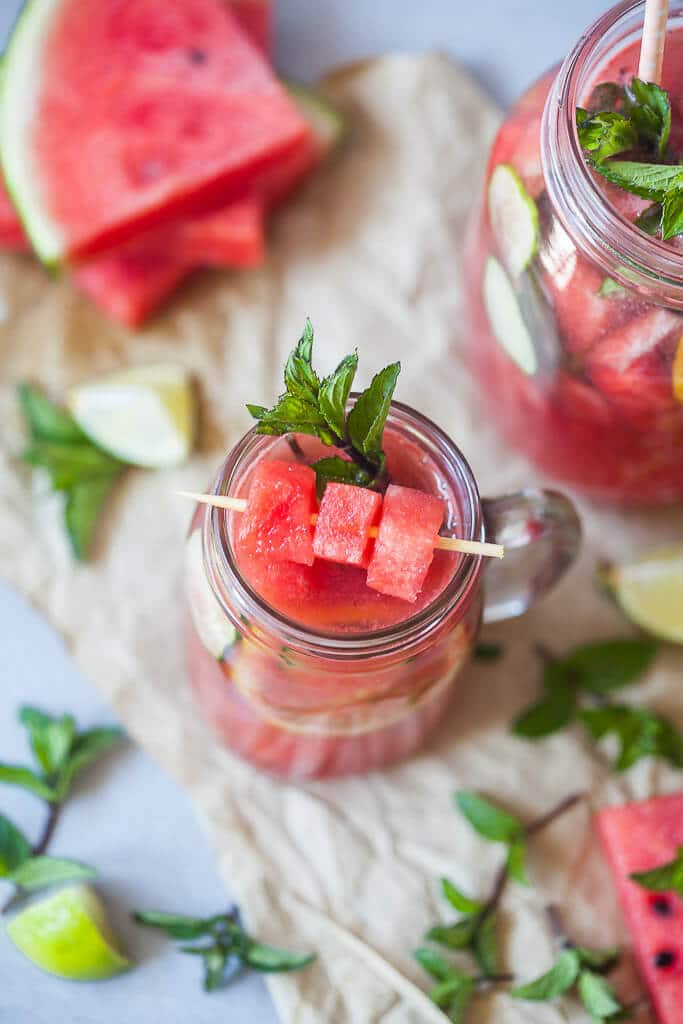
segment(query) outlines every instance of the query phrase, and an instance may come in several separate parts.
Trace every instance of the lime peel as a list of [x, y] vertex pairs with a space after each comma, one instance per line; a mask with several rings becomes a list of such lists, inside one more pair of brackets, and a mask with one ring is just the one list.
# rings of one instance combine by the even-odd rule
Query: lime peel
[[676, 546], [653, 552], [638, 561], [625, 565], [606, 565], [599, 570], [598, 578], [627, 617], [635, 624], [645, 631], [668, 642], [683, 644], [683, 546]]

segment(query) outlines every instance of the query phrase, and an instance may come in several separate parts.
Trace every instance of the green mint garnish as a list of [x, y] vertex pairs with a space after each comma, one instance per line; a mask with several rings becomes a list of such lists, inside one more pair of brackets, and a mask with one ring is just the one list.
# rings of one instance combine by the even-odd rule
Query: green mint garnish
[[[671, 106], [667, 93], [659, 86], [634, 77], [628, 86], [622, 87], [608, 82], [594, 91], [589, 110], [578, 108], [576, 114], [579, 141], [592, 167], [609, 181], [626, 191], [652, 201], [653, 205], [635, 220], [637, 226], [650, 235], [660, 232], [662, 239], [667, 240], [683, 232], [683, 173], [680, 166], [667, 163], [653, 163], [652, 158], [665, 159], [671, 130]], [[611, 158], [627, 152], [642, 159], [616, 160]], [[603, 102], [606, 109], [596, 109], [596, 102]]]
[[439, 954], [425, 946], [414, 950], [414, 957], [422, 967], [437, 983], [429, 993], [430, 999], [442, 1010], [453, 1024], [462, 1024], [467, 1009], [477, 986], [478, 979], [453, 966]]
[[81, 881], [95, 877], [96, 872], [87, 865], [71, 859], [50, 857], [40, 853], [35, 853], [25, 835], [5, 815], [0, 815], [0, 879], [11, 884], [16, 888], [12, 903], [21, 893], [34, 891], [51, 885], [68, 881]]
[[683, 898], [683, 847], [679, 847], [674, 859], [651, 870], [631, 873], [630, 878], [644, 888], [656, 892], [669, 891], [674, 892]]
[[600, 951], [571, 947], [562, 950], [551, 969], [533, 981], [512, 989], [511, 996], [521, 1000], [542, 1002], [551, 1001], [568, 992], [575, 987], [586, 1010], [595, 1021], [605, 1021], [626, 1010], [619, 1002], [603, 973], [615, 965], [618, 954], [616, 950]]
[[532, 1001], [546, 1001], [554, 999], [568, 991], [576, 983], [580, 969], [580, 960], [576, 950], [563, 950], [549, 971], [540, 976], [533, 981], [513, 989], [511, 995], [516, 998]]
[[108, 455], [86, 437], [67, 411], [51, 401], [39, 391], [24, 383], [19, 386], [18, 397], [30, 435], [30, 441], [22, 457], [30, 465], [45, 469], [50, 478], [53, 489], [64, 493], [64, 511], [65, 523], [73, 554], [80, 560], [85, 560], [89, 554], [96, 524], [103, 504], [113, 485], [125, 467], [124, 463]]
[[307, 319], [302, 336], [287, 360], [284, 372], [285, 391], [271, 409], [256, 405], [247, 405], [248, 410], [258, 422], [256, 433], [278, 436], [295, 433], [317, 437], [324, 445], [339, 449], [347, 458], [340, 455], [319, 459], [312, 467], [316, 473], [319, 496], [328, 481], [344, 482], [366, 487], [377, 487], [384, 482], [385, 457], [382, 446], [383, 432], [400, 370], [399, 362], [387, 366], [374, 377], [369, 387], [359, 395], [348, 414], [346, 408], [358, 365], [357, 353], [346, 356], [331, 375], [321, 380], [312, 366], [313, 327]]
[[[513, 723], [512, 730], [516, 735], [534, 740], [549, 736], [575, 721], [579, 721], [596, 741], [612, 733], [619, 741], [619, 751], [613, 767], [618, 771], [626, 770], [644, 756], [654, 756], [668, 761], [675, 766], [683, 766], [683, 738], [673, 724], [663, 716], [647, 709], [610, 701], [610, 694], [635, 683], [650, 666], [657, 650], [657, 644], [652, 640], [635, 639], [609, 641], [580, 647], [560, 660], [547, 654], [543, 677], [543, 695], [538, 701], [523, 711]], [[586, 700], [599, 701], [599, 706], [586, 706]]]
[[238, 911], [234, 908], [227, 913], [204, 918], [191, 917], [158, 911], [139, 911], [132, 915], [137, 923], [162, 930], [171, 938], [181, 941], [205, 940], [196, 946], [180, 946], [181, 952], [201, 957], [204, 967], [204, 989], [209, 992], [222, 987], [244, 966], [260, 972], [272, 973], [299, 970], [309, 965], [314, 959], [313, 955], [295, 953], [259, 942], [251, 937], [244, 928]]

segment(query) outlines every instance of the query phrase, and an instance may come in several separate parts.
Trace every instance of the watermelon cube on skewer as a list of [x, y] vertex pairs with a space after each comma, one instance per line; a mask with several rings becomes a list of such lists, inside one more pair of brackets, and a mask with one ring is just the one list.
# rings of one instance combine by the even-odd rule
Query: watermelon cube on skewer
[[313, 541], [313, 549], [316, 557], [339, 563], [367, 567], [371, 549], [370, 528], [377, 523], [382, 502], [381, 494], [366, 488], [342, 483], [330, 482], [325, 489], [318, 514]]
[[674, 892], [651, 891], [630, 878], [631, 874], [649, 871], [673, 861], [679, 848], [683, 846], [683, 792], [624, 805], [604, 808], [598, 815], [598, 828], [614, 877], [621, 905], [629, 927], [640, 971], [661, 1024], [681, 1024], [683, 1010], [683, 900]]
[[378, 533], [367, 575], [367, 586], [380, 592], [412, 602], [417, 599], [431, 564], [437, 537], [443, 521], [444, 505], [441, 499], [421, 491], [391, 484], [385, 493]]
[[244, 553], [280, 561], [290, 561], [309, 566], [314, 562], [312, 515], [316, 512], [316, 473], [308, 466], [276, 460], [257, 465], [251, 480], [246, 509], [242, 514], [238, 529], [240, 548]]

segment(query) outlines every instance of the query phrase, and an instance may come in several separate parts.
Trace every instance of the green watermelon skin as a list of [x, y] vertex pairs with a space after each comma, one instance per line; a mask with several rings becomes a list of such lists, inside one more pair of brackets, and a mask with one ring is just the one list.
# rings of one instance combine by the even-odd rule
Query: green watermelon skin
[[54, 222], [62, 227], [66, 255], [74, 259], [111, 248], [152, 225], [217, 202], [241, 197], [268, 168], [310, 146], [311, 128], [222, 0], [112, 0], [87, 0], [87, 18], [82, 0], [64, 0], [49, 33], [35, 119], [33, 139], [43, 199]]
[[[683, 901], [676, 894], [650, 892], [630, 879], [630, 873], [649, 870], [672, 860], [683, 843], [683, 792], [604, 809], [597, 816], [598, 829], [614, 876], [621, 905], [628, 924], [641, 975], [648, 988], [649, 995], [661, 1024], [683, 1024]], [[673, 960], [666, 966], [657, 966], [656, 959], [663, 954], [672, 954]]]

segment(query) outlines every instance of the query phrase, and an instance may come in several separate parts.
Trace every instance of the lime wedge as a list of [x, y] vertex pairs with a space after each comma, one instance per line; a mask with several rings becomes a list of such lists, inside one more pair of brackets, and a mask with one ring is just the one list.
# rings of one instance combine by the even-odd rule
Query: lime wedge
[[75, 886], [61, 889], [52, 895], [30, 905], [27, 909], [11, 919], [7, 927], [7, 933], [14, 944], [31, 962], [49, 973], [68, 980], [88, 981], [108, 978], [129, 968], [130, 963], [117, 948], [115, 939], [110, 930], [103, 907], [93, 890], [87, 886]]
[[88, 437], [104, 450], [127, 463], [147, 468], [162, 468], [176, 466], [186, 461], [192, 449], [195, 425], [195, 397], [191, 377], [185, 368], [172, 364], [156, 364], [111, 373], [74, 388], [67, 394], [67, 405], [76, 422]]
[[499, 164], [491, 176], [488, 188], [488, 207], [490, 224], [501, 256], [509, 273], [515, 278], [528, 266], [538, 249], [539, 231], [539, 218], [536, 204], [527, 191], [522, 180], [514, 168], [507, 164]]
[[201, 530], [196, 529], [189, 537], [186, 543], [186, 579], [189, 608], [193, 624], [203, 646], [219, 661], [223, 658], [227, 650], [237, 642], [238, 634], [226, 616], [208, 581], [204, 567]]
[[518, 298], [509, 277], [500, 263], [493, 257], [489, 257], [485, 265], [482, 290], [484, 303], [494, 335], [504, 350], [526, 375], [530, 376], [536, 373], [539, 366], [531, 335], [523, 317]]
[[683, 545], [651, 553], [637, 562], [622, 566], [611, 565], [600, 570], [599, 579], [607, 587], [629, 619], [644, 630], [669, 642], [683, 644]]
[[677, 401], [683, 404], [683, 336], [678, 343], [673, 365], [672, 382], [674, 396]]

